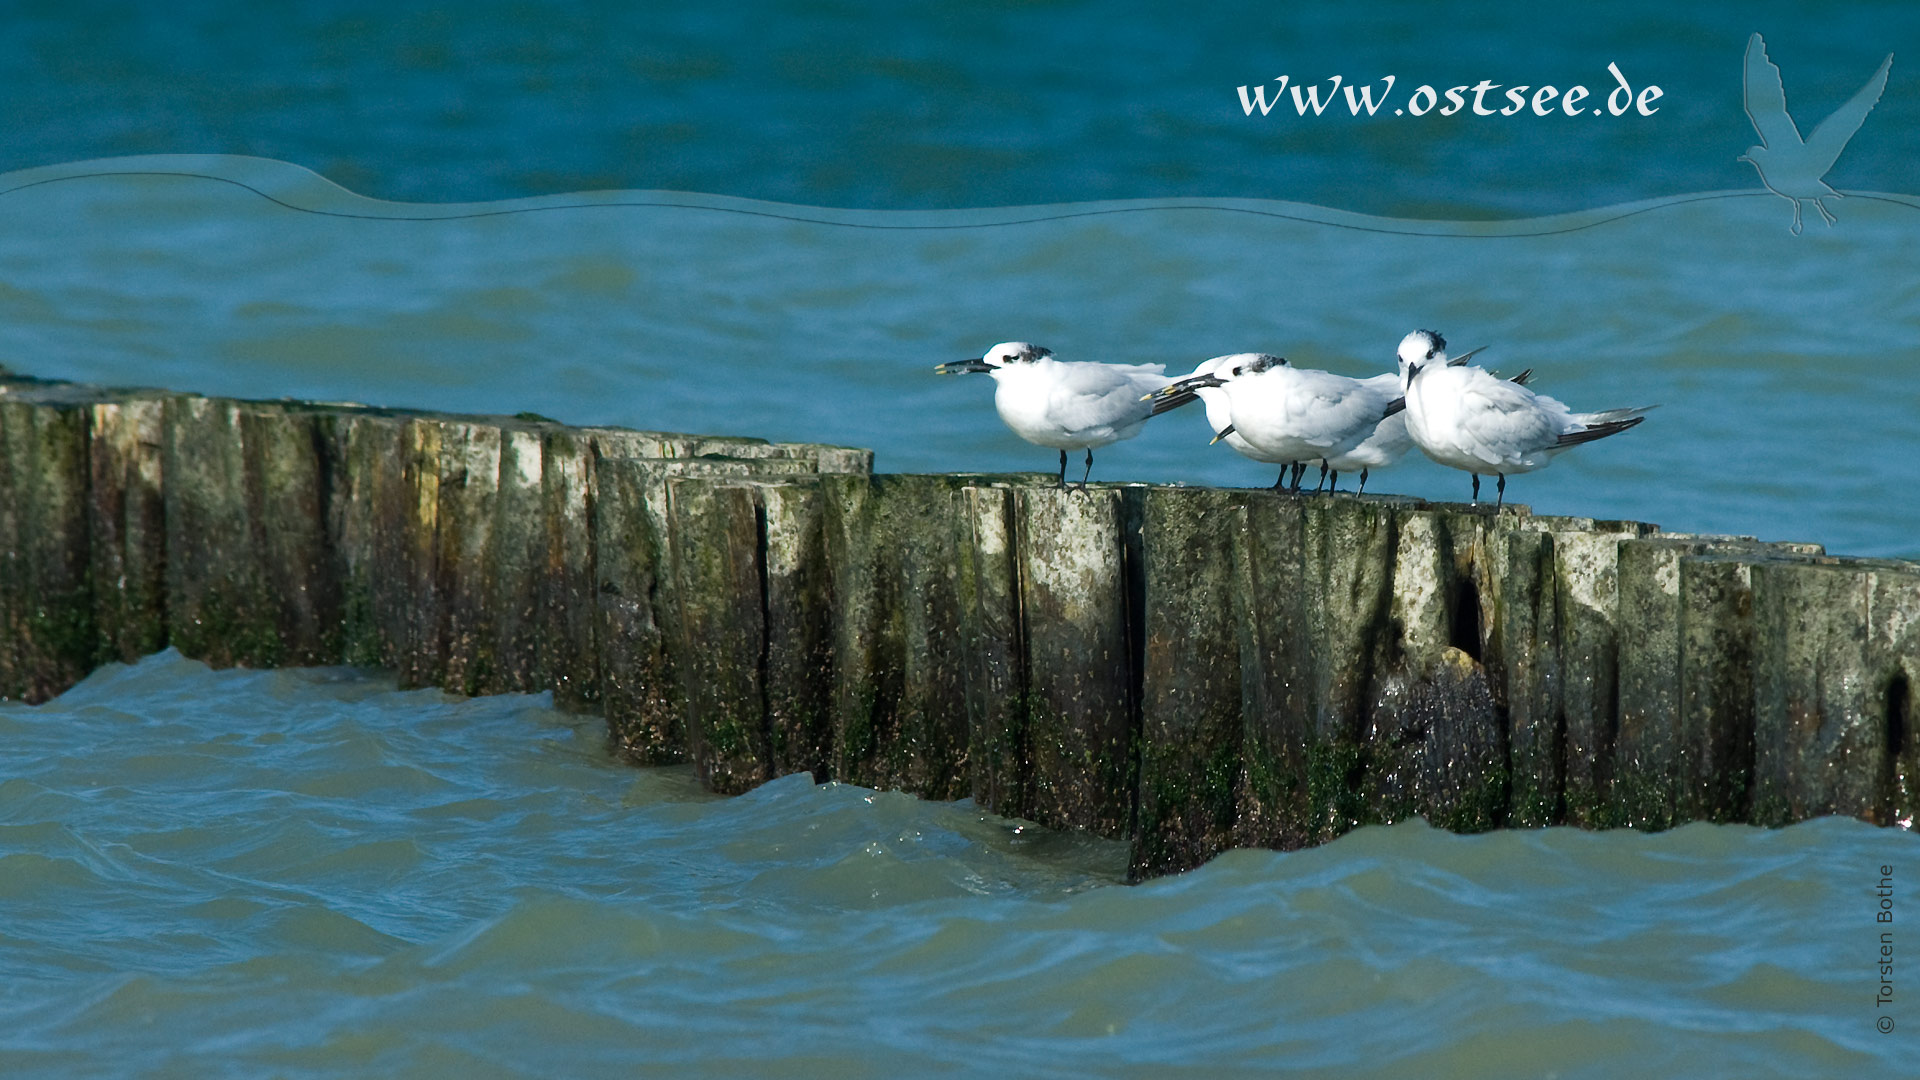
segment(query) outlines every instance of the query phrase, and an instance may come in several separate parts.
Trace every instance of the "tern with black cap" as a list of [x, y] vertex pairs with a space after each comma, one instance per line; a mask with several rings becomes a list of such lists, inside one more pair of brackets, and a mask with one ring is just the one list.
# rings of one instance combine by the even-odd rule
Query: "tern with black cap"
[[1407, 335], [1397, 349], [1404, 385], [1407, 429], [1415, 444], [1435, 462], [1471, 473], [1475, 502], [1483, 474], [1498, 477], [1499, 505], [1503, 505], [1506, 475], [1545, 469], [1554, 456], [1574, 446], [1616, 434], [1639, 424], [1652, 406], [1577, 414], [1559, 400], [1536, 393], [1517, 380], [1503, 380], [1485, 369], [1448, 360], [1445, 339], [1432, 330], [1417, 330]]
[[983, 373], [996, 381], [995, 406], [1002, 421], [1024, 441], [1060, 450], [1060, 485], [1065, 488], [1068, 450], [1085, 450], [1087, 463], [1081, 486], [1085, 487], [1091, 471], [1094, 450], [1136, 436], [1156, 410], [1142, 398], [1170, 384], [1163, 365], [1130, 365], [1056, 361], [1049, 350], [1025, 341], [997, 344], [979, 358], [938, 365], [934, 370], [941, 374]]

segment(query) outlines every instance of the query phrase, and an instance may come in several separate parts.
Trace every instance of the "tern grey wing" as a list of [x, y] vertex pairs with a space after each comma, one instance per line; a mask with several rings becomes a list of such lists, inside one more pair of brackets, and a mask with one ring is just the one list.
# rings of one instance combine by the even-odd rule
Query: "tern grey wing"
[[1108, 425], [1119, 426], [1144, 420], [1152, 414], [1152, 407], [1141, 397], [1170, 383], [1166, 377], [1148, 366], [1123, 366], [1094, 363], [1062, 364], [1063, 373], [1049, 395], [1049, 411], [1071, 428], [1084, 429]]
[[1800, 145], [1804, 142], [1788, 111], [1780, 69], [1769, 60], [1761, 34], [1755, 33], [1750, 37], [1745, 57], [1743, 89], [1744, 107], [1763, 145], [1772, 151]]
[[1327, 375], [1323, 378], [1308, 381], [1290, 396], [1288, 412], [1298, 437], [1311, 445], [1324, 449], [1364, 439], [1385, 416], [1387, 402], [1398, 395], [1380, 391], [1361, 382], [1334, 375]]
[[1133, 392], [1143, 394], [1170, 384], [1174, 380], [1164, 377], [1164, 365], [1119, 365], [1088, 362], [1072, 362], [1058, 365], [1059, 374], [1057, 389], [1068, 393], [1101, 396], [1118, 391], [1139, 388]]
[[1807, 140], [1808, 153], [1821, 175], [1830, 168], [1881, 97], [1887, 82], [1892, 58], [1889, 53], [1875, 74], [1853, 97], [1818, 124]]
[[1461, 426], [1475, 456], [1491, 464], [1520, 460], [1554, 445], [1560, 434], [1565, 413], [1563, 406], [1549, 398], [1542, 398], [1515, 384], [1489, 376], [1471, 383], [1462, 393]]

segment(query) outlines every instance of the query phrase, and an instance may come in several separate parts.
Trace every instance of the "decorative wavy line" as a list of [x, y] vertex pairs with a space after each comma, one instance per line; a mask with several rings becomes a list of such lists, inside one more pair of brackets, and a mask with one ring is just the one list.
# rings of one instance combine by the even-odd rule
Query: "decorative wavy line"
[[[1112, 207], [1054, 212], [998, 221], [955, 223], [882, 223], [845, 221], [805, 214], [684, 202], [632, 201], [592, 201], [431, 214], [371, 214], [300, 206], [244, 181], [212, 174], [179, 170], [104, 170], [96, 172], [49, 177], [0, 190], [0, 197], [56, 183], [114, 177], [156, 177], [201, 180], [233, 186], [289, 211], [331, 218], [365, 221], [426, 222], [471, 220], [573, 210], [632, 209], [672, 209], [713, 212], [795, 223], [878, 231], [952, 231], [1029, 225], [1098, 217], [1172, 211], [1231, 213], [1325, 226], [1356, 232], [1455, 239], [1533, 238], [1579, 232], [1675, 206], [1718, 200], [1779, 197], [1766, 190], [1700, 193], [1656, 199], [1643, 204], [1624, 204], [1615, 212], [1589, 221], [1527, 231], [1446, 231], [1449, 225], [1462, 229], [1467, 223], [1411, 222], [1405, 227], [1326, 220], [1302, 214], [1240, 206], [1199, 203]], [[1850, 193], [1845, 196], [1920, 209], [1920, 203], [1884, 194]], [[1531, 219], [1510, 219], [1470, 223], [1473, 229], [1496, 229]], [[848, 211], [854, 213], [984, 213], [989, 207], [949, 211]], [[1556, 216], [1561, 217], [1607, 213], [1603, 209]]]

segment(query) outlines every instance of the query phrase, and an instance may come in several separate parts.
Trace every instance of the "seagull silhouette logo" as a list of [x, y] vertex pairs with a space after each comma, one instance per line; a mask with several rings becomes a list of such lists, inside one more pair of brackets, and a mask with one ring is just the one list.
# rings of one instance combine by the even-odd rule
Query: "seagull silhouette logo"
[[1793, 204], [1792, 234], [1802, 233], [1802, 202], [1811, 202], [1829, 227], [1838, 220], [1823, 201], [1827, 197], [1839, 198], [1843, 195], [1822, 180], [1883, 94], [1893, 57], [1890, 53], [1873, 76], [1855, 95], [1813, 129], [1811, 137], [1804, 140], [1788, 111], [1780, 69], [1768, 58], [1761, 34], [1752, 34], [1747, 45], [1744, 69], [1744, 106], [1761, 142], [1736, 160], [1752, 163], [1765, 187]]

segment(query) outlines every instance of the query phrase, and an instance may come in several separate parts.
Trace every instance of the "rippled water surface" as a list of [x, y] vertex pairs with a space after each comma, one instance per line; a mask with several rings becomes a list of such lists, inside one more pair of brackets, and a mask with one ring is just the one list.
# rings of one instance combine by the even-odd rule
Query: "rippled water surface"
[[[1653, 521], [1669, 529], [1820, 542], [1839, 554], [1920, 556], [1920, 290], [1911, 262], [1920, 245], [1920, 198], [1847, 197], [1845, 227], [1791, 235], [1787, 202], [1765, 193], [1726, 192], [1505, 223], [1404, 222], [1265, 200], [1149, 201], [967, 211], [836, 211], [708, 196], [636, 191], [476, 204], [394, 204], [361, 198], [291, 165], [254, 159], [164, 157], [69, 165], [0, 176], [0, 361], [35, 374], [260, 397], [302, 397], [507, 413], [530, 410], [566, 420], [871, 446], [883, 471], [1049, 469], [1055, 453], [1019, 442], [996, 418], [988, 379], [934, 377], [930, 368], [1012, 338], [1041, 342], [1062, 358], [1164, 363], [1181, 372], [1210, 355], [1254, 349], [1358, 376], [1390, 370], [1399, 337], [1420, 325], [1446, 332], [1457, 350], [1488, 344], [1482, 360], [1582, 409], [1661, 405], [1639, 429], [1561, 456], [1551, 469], [1513, 479], [1507, 496], [1546, 512]], [[1273, 474], [1216, 445], [1197, 410], [1180, 411], [1096, 455], [1096, 478], [1269, 485]], [[1468, 481], [1417, 456], [1375, 476], [1371, 489], [1461, 500]]]
[[1695, 825], [1659, 835], [1544, 830], [1458, 837], [1416, 823], [1364, 829], [1316, 851], [1230, 853], [1189, 874], [1125, 888], [1123, 846], [1047, 832], [953, 805], [790, 777], [733, 800], [703, 796], [685, 770], [634, 770], [607, 757], [600, 721], [554, 712], [542, 696], [459, 700], [353, 671], [217, 672], [168, 652], [131, 667], [112, 666], [45, 707], [0, 704], [0, 909], [0, 1072], [41, 1076], [627, 1075], [640, 1065], [687, 1075], [802, 1075], [1821, 1076], [1901, 1074], [1914, 1042], [1872, 1030], [1873, 888], [1882, 862], [1914, 881], [1920, 848], [1913, 834], [1827, 819], [1777, 831]]

